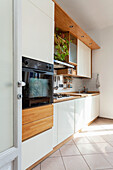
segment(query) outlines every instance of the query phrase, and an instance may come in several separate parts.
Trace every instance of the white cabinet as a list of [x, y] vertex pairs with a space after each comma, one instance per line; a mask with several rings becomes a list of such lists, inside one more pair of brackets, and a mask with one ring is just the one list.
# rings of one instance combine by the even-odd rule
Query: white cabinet
[[79, 76], [91, 78], [91, 49], [78, 39], [77, 42], [77, 75]]
[[69, 100], [71, 101], [67, 101], [59, 103], [54, 104], [54, 119], [53, 134], [54, 132], [53, 137], [53, 145], [55, 146], [60, 143], [66, 139], [70, 136], [74, 134], [74, 100]]
[[92, 109], [91, 118], [92, 120], [96, 118], [98, 115], [99, 117], [100, 107], [100, 95], [96, 96], [93, 96], [92, 99]]
[[100, 96], [98, 94], [97, 96], [93, 96], [77, 99], [73, 100], [75, 101], [75, 122], [74, 120], [75, 128], [75, 132], [76, 132], [81, 129], [86, 125], [97, 117], [99, 116], [100, 108], [99, 109], [100, 105], [100, 99], [99, 101]]
[[53, 147], [55, 147], [58, 143], [58, 124], [57, 117], [58, 117], [57, 114], [58, 116], [57, 111], [57, 104], [58, 106], [57, 102], [55, 105], [54, 103], [54, 110], [53, 123]]
[[75, 99], [74, 102], [74, 111], [75, 115], [74, 120], [75, 118], [74, 123], [75, 126], [74, 127], [75, 130], [74, 131], [76, 132], [82, 128], [83, 128], [83, 126], [85, 122], [84, 123], [85, 115], [85, 98], [81, 98], [79, 99]]
[[53, 63], [54, 53], [54, 2], [53, 4], [52, 0], [46, 1], [48, 0], [39, 1], [41, 0], [23, 0], [22, 3], [22, 54], [23, 56], [38, 60], [46, 62]]
[[53, 147], [52, 143], [53, 133], [52, 129], [49, 130], [38, 135], [32, 138], [27, 140], [22, 143], [22, 170], [25, 170], [26, 169], [36, 162], [47, 154], [52, 151]]
[[62, 142], [63, 141], [70, 136], [73, 135], [74, 131], [74, 100], [69, 100], [71, 101], [67, 101], [60, 103], [57, 104], [57, 111], [58, 121], [57, 119], [58, 123], [58, 143]]

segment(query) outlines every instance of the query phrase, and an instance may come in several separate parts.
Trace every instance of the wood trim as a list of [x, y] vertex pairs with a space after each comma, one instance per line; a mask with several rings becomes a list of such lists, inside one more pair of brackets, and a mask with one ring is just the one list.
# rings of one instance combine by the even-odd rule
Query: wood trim
[[[55, 4], [55, 23], [56, 27], [60, 28], [63, 31], [68, 31], [72, 34], [77, 38], [79, 39], [90, 48], [93, 49], [98, 49], [100, 48], [92, 39], [77, 23], [59, 6], [58, 3], [57, 4], [54, 0]], [[70, 28], [71, 24], [74, 27]], [[83, 36], [85, 37], [82, 37]]]
[[91, 51], [91, 79], [92, 77], [92, 49]]
[[[73, 133], [73, 135], [69, 137], [55, 147], [53, 148], [54, 149], [42, 158], [36, 162], [28, 168], [25, 170], [31, 170], [43, 161], [56, 151], [65, 144], [72, 139], [73, 139], [74, 135]], [[98, 117], [95, 118], [95, 119], [88, 123], [88, 126], [94, 122]], [[81, 128], [78, 132], [80, 133], [82, 130]], [[75, 135], [77, 133], [76, 131]]]
[[22, 110], [22, 123], [23, 125], [29, 123], [39, 120], [44, 118], [49, 117], [53, 115], [53, 105], [46, 105], [44, 106], [37, 107], [33, 108], [27, 109]]
[[26, 141], [25, 140], [34, 136], [51, 128], [52, 128], [53, 124], [53, 116], [51, 116], [40, 120], [29, 123], [22, 126], [22, 141]]
[[90, 122], [89, 121], [88, 126], [92, 124], [99, 116], [98, 116]]

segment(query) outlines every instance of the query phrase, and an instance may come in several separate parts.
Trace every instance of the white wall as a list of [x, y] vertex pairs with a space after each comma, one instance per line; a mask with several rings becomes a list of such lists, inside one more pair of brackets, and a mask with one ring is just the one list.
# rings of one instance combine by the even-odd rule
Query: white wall
[[93, 51], [93, 73], [99, 73], [100, 75], [100, 86], [101, 84], [100, 91], [101, 95], [100, 96], [100, 115], [101, 117], [112, 118], [113, 120], [113, 26], [106, 28], [102, 30], [89, 32], [93, 39], [100, 45], [101, 49]]
[[[80, 90], [78, 89], [83, 89], [83, 79], [79, 78], [73, 78], [72, 83], [72, 88], [68, 88], [64, 89], [62, 88], [58, 88], [58, 90], [54, 90], [54, 93], [67, 92], [72, 92]], [[63, 79], [62, 82], [60, 83], [63, 83]], [[63, 76], [59, 76], [61, 77]], [[60, 78], [60, 79], [61, 79], [62, 78]]]

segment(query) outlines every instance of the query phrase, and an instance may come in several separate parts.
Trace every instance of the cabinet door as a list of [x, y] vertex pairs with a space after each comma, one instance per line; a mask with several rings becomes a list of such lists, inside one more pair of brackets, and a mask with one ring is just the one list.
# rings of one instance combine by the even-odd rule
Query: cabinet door
[[[22, 55], [26, 57], [32, 58], [38, 60], [46, 62], [53, 63], [54, 54], [53, 50], [54, 46], [54, 21], [53, 17], [54, 13], [54, 3], [49, 0], [48, 2], [47, 8], [45, 11], [47, 12], [44, 12], [45, 6], [44, 8], [44, 4], [47, 4], [46, 1], [43, 1], [43, 3], [35, 0], [23, 0], [22, 3]], [[49, 12], [48, 14], [47, 10], [48, 8]], [[43, 9], [42, 7], [43, 5]]]
[[85, 98], [80, 98], [82, 99], [75, 99], [74, 102], [75, 106], [74, 104], [75, 108], [75, 112], [74, 110], [75, 116], [75, 122], [74, 120], [75, 126], [75, 132], [76, 132], [82, 128], [83, 128], [83, 127], [85, 123]]
[[53, 123], [53, 147], [55, 147], [58, 143], [58, 132], [57, 127], [58, 129], [57, 122], [57, 104], [58, 106], [57, 102], [55, 105], [54, 103], [54, 110]]
[[63, 141], [70, 136], [74, 134], [74, 100], [70, 100], [72, 101], [67, 101], [60, 103], [59, 102], [57, 106], [58, 120], [58, 143], [59, 143]]
[[77, 42], [77, 75], [79, 76], [91, 78], [91, 49], [84, 44], [84, 43], [79, 40]]
[[53, 147], [52, 146], [52, 136], [53, 132], [51, 128], [50, 130], [49, 130], [38, 135], [30, 139], [29, 139], [22, 143], [22, 170], [25, 170], [26, 169], [39, 160], [47, 154], [52, 151]]
[[92, 96], [92, 104], [93, 102], [92, 106], [92, 110], [91, 114], [92, 120], [96, 118], [98, 115], [99, 117], [100, 107], [100, 96], [98, 95], [96, 96]]
[[85, 123], [87, 124], [92, 121], [92, 114], [93, 102], [93, 98], [91, 95], [90, 97], [86, 97], [85, 102]]

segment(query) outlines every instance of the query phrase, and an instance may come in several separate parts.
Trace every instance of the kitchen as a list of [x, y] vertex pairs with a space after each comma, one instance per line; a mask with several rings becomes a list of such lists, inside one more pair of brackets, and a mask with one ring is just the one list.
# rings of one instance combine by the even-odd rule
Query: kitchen
[[[112, 12], [111, 3], [104, 0], [103, 6], [101, 0], [94, 2], [94, 10], [88, 10], [91, 6], [91, 2], [87, 0], [87, 3], [77, 1], [69, 3], [69, 1], [62, 2], [59, 0], [54, 1], [50, 0], [23, 0], [22, 2], [13, 0], [15, 1], [2, 2], [1, 9], [5, 21], [1, 20], [2, 30], [2, 36], [5, 41], [1, 45], [2, 48], [1, 55], [6, 56], [2, 59], [1, 70], [5, 75], [3, 82], [6, 86], [2, 86], [1, 97], [1, 114], [2, 112], [1, 127], [4, 130], [0, 132], [1, 143], [0, 152], [0, 170], [22, 170], [26, 169], [43, 170], [63, 169], [70, 170], [75, 169], [79, 170], [96, 169], [113, 169], [113, 124], [112, 101], [112, 81], [111, 76], [113, 71], [111, 66], [112, 60], [112, 44], [113, 40], [111, 35], [113, 34], [112, 27]], [[102, 16], [98, 16], [103, 9], [106, 10], [106, 17]], [[86, 13], [93, 15], [92, 22]], [[97, 12], [93, 11], [98, 7]], [[96, 27], [93, 22], [96, 20]], [[84, 23], [84, 20], [87, 15], [87, 18]], [[7, 50], [3, 49], [5, 45]], [[108, 10], [104, 7], [108, 6]], [[9, 70], [6, 70], [6, 65]], [[81, 10], [77, 10], [81, 7]], [[100, 19], [102, 23], [100, 25]]]

